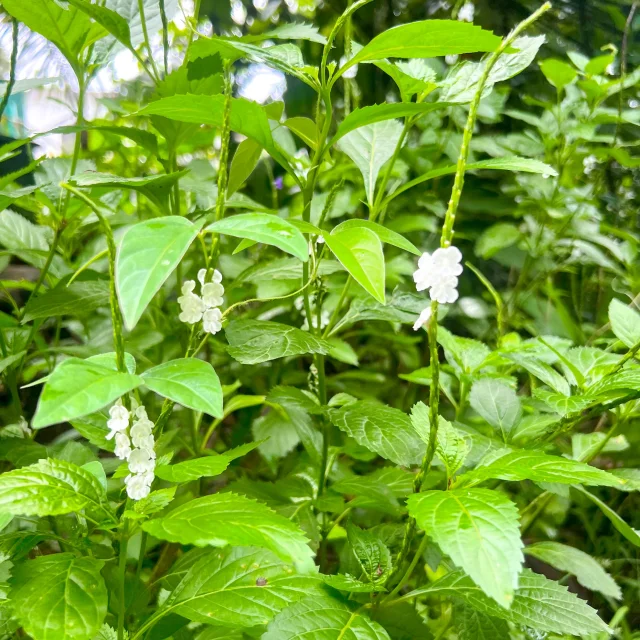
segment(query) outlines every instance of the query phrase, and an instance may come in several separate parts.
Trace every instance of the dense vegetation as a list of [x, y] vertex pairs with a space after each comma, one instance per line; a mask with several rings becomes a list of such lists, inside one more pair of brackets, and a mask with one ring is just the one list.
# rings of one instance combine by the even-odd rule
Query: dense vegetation
[[[458, 3], [448, 13], [378, 31], [359, 20], [377, 1], [361, 0], [323, 14], [320, 24], [253, 19], [237, 0], [227, 5], [236, 22], [216, 24], [217, 3], [175, 25], [171, 0], [2, 0], [3, 13], [15, 36], [1, 107], [40, 81], [15, 79], [20, 28], [39, 33], [60, 51], [76, 78], [75, 124], [51, 131], [75, 136], [71, 155], [31, 159], [38, 136], [6, 142], [0, 149], [0, 378], [0, 569], [0, 637], [42, 640], [240, 640], [244, 638], [336, 640], [640, 638], [638, 598], [640, 335], [637, 184], [640, 71], [627, 64], [635, 4], [613, 44], [589, 57], [574, 47], [549, 53], [543, 28], [555, 14], [548, 2], [501, 36], [473, 24], [473, 3]], [[125, 48], [134, 54], [141, 74], [101, 101], [108, 115], [87, 121], [84, 98], [93, 78]], [[256, 67], [286, 74], [285, 99], [257, 103], [239, 95], [239, 80]], [[254, 2], [249, 11], [265, 12], [267, 3]]]

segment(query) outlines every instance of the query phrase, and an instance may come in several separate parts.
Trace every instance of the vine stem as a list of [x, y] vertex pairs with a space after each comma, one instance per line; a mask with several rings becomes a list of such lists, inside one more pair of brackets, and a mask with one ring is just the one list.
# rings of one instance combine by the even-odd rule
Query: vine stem
[[[519, 35], [542, 15], [551, 8], [551, 4], [547, 2], [518, 25], [504, 38], [499, 46], [487, 59], [469, 110], [457, 163], [454, 183], [441, 234], [440, 247], [445, 248], [450, 246], [453, 238], [455, 219], [464, 183], [464, 179], [471, 141], [477, 116], [478, 109], [485, 85], [492, 69], [502, 53], [508, 48]], [[424, 480], [430, 469], [435, 452], [439, 418], [439, 361], [437, 341], [437, 324], [438, 301], [431, 301], [431, 317], [428, 329], [431, 373], [432, 378], [430, 388], [429, 402], [430, 406], [430, 432], [428, 445], [419, 470], [414, 480], [413, 489], [414, 494], [420, 492]], [[389, 577], [389, 584], [396, 577], [402, 567], [411, 547], [416, 528], [416, 520], [410, 516], [407, 521], [401, 548], [397, 556], [395, 569]]]
[[153, 71], [153, 76], [156, 81], [159, 79], [158, 71], [154, 60], [150, 42], [148, 32], [144, 10], [144, 4], [143, 0], [138, 0], [138, 7], [142, 30], [145, 44], [148, 52], [150, 64]]
[[126, 564], [127, 560], [128, 538], [128, 519], [124, 519], [120, 542], [119, 554], [118, 571], [119, 600], [118, 617], [118, 623], [117, 634], [118, 640], [124, 640], [125, 635], [125, 616], [126, 612], [125, 593]]

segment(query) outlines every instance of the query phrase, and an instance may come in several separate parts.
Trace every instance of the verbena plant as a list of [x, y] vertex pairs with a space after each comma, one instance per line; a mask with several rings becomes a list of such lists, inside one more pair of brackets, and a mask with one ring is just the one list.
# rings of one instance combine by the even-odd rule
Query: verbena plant
[[[46, 37], [68, 61], [78, 81], [77, 124], [55, 131], [76, 135], [72, 157], [43, 159], [1, 179], [0, 243], [6, 248], [0, 365], [7, 397], [0, 443], [0, 507], [3, 584], [0, 609], [2, 637], [42, 640], [385, 639], [485, 639], [631, 636], [637, 581], [626, 595], [611, 574], [632, 580], [623, 559], [636, 557], [640, 536], [627, 522], [640, 478], [628, 449], [640, 395], [640, 315], [627, 300], [639, 290], [631, 166], [638, 164], [624, 135], [638, 117], [623, 107], [622, 94], [640, 80], [612, 50], [590, 60], [573, 52], [569, 61], [545, 60], [540, 66], [558, 100], [528, 89], [519, 109], [507, 108], [508, 80], [531, 65], [545, 37], [530, 34], [547, 3], [503, 38], [461, 20], [429, 20], [396, 26], [361, 46], [352, 38], [354, 14], [371, 0], [353, 2], [325, 36], [308, 24], [289, 24], [245, 37], [198, 34], [193, 21], [170, 34], [163, 1], [91, 3], [87, 0], [2, 0], [17, 35], [19, 22]], [[234, 79], [248, 60], [276, 68], [318, 96], [314, 113], [287, 117], [283, 102], [262, 105], [234, 96]], [[83, 106], [90, 79], [122, 46], [132, 50], [145, 74], [121, 100], [108, 99], [108, 117], [87, 123]], [[397, 101], [358, 107], [357, 65], [394, 80]], [[505, 117], [524, 126], [497, 136], [489, 126]], [[164, 56], [154, 60], [150, 39], [162, 28]], [[1, 158], [10, 158], [34, 138], [4, 145]], [[475, 53], [449, 69], [433, 59]], [[306, 64], [301, 48], [284, 40], [298, 40], [319, 65]], [[15, 54], [5, 97], [15, 90]], [[27, 264], [33, 279], [9, 275]], [[171, 72], [167, 62], [178, 55], [183, 62]]]

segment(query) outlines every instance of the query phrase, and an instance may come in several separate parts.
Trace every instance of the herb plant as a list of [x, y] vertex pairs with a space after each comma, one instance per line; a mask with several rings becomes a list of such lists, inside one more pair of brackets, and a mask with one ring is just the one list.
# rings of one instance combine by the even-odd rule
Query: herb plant
[[[373, 0], [351, 2], [326, 30], [298, 22], [246, 33], [205, 35], [189, 17], [183, 30], [168, 23], [165, 0], [1, 0], [8, 19], [44, 36], [65, 58], [77, 81], [76, 123], [50, 132], [75, 135], [72, 155], [38, 160], [0, 178], [2, 267], [1, 358], [3, 389], [0, 491], [0, 637], [42, 640], [385, 639], [633, 638], [637, 633], [638, 463], [640, 312], [634, 138], [638, 117], [625, 103], [640, 81], [614, 46], [592, 59], [570, 50], [565, 59], [537, 58], [545, 40], [538, 27], [548, 2], [502, 37], [462, 19], [431, 19], [398, 25], [360, 43], [353, 36], [359, 12]], [[237, 95], [237, 80], [247, 65], [258, 63], [286, 74], [289, 81], [314, 97], [311, 113], [277, 100], [262, 105]], [[105, 101], [107, 116], [86, 120], [86, 92], [97, 73], [123, 48], [131, 50], [144, 76], [125, 85], [126, 95]], [[358, 79], [365, 72], [392, 87], [386, 103], [362, 105]], [[5, 161], [33, 143], [37, 136], [6, 143], [0, 151]], [[2, 111], [12, 91], [24, 90], [15, 79], [17, 37]], [[533, 80], [512, 93], [509, 81], [522, 72]]]

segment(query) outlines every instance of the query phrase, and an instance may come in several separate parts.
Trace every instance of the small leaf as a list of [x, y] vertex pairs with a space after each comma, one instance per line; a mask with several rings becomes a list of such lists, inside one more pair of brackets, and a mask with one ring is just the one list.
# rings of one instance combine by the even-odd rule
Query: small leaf
[[613, 333], [628, 347], [631, 348], [640, 342], [640, 313], [633, 308], [626, 305], [618, 299], [613, 299], [610, 304], [609, 309], [609, 319]]
[[293, 562], [301, 572], [308, 573], [314, 569], [313, 554], [302, 531], [288, 519], [276, 513], [265, 505], [243, 496], [230, 493], [210, 495], [192, 500], [179, 506], [161, 518], [148, 521], [142, 525], [143, 530], [160, 539], [203, 547], [208, 545], [219, 547], [228, 545], [241, 546], [256, 546], [271, 550], [284, 560]]
[[268, 626], [266, 633], [262, 636], [262, 640], [299, 640], [305, 637], [313, 638], [317, 640], [390, 640], [389, 636], [380, 625], [366, 617], [364, 610], [356, 605], [351, 606], [336, 598], [320, 595], [306, 598], [286, 608], [275, 617]]
[[70, 4], [79, 9], [90, 17], [103, 27], [121, 43], [131, 50], [133, 49], [130, 32], [129, 25], [125, 18], [119, 14], [105, 6], [94, 4], [85, 0], [68, 0]]
[[218, 376], [212, 366], [207, 362], [194, 358], [183, 358], [166, 362], [146, 371], [140, 376], [145, 386], [162, 396], [191, 409], [209, 414], [217, 418], [222, 418], [223, 412], [223, 405], [222, 390]]
[[354, 227], [340, 230], [324, 236], [326, 243], [332, 252], [344, 267], [363, 288], [378, 301], [384, 304], [385, 300], [385, 269], [384, 256], [380, 240], [374, 231], [365, 227]]
[[577, 71], [570, 65], [563, 61], [551, 58], [548, 58], [543, 61], [539, 65], [542, 72], [548, 81], [560, 91], [567, 85], [571, 83], [577, 76]]
[[355, 578], [349, 574], [338, 574], [336, 575], [326, 575], [322, 576], [325, 583], [326, 584], [336, 590], [345, 591], [352, 593], [367, 593], [386, 592], [387, 590], [382, 586], [363, 582]]
[[377, 178], [381, 167], [392, 157], [395, 148], [402, 134], [402, 124], [396, 120], [385, 120], [361, 127], [351, 131], [342, 137], [337, 147], [350, 158], [362, 173], [367, 199], [370, 207], [373, 205]]
[[495, 491], [480, 489], [471, 490], [429, 491], [412, 495], [407, 502], [410, 515], [416, 519], [418, 524], [458, 566], [462, 568], [482, 589], [502, 607], [507, 609], [511, 606], [523, 560], [517, 508], [505, 495]]
[[91, 640], [101, 627], [107, 612], [107, 591], [100, 572], [104, 563], [91, 557], [77, 557], [70, 552], [43, 556], [28, 561], [14, 568], [11, 580], [11, 599], [14, 612], [26, 632], [36, 640]]
[[476, 240], [475, 249], [476, 254], [484, 259], [488, 259], [492, 257], [501, 250], [513, 245], [521, 239], [522, 235], [519, 229], [516, 225], [509, 223], [497, 223], [485, 230]]
[[473, 409], [493, 427], [501, 433], [503, 440], [507, 441], [511, 432], [518, 424], [522, 416], [522, 409], [520, 400], [515, 391], [505, 383], [491, 378], [484, 378], [475, 382], [472, 387], [469, 400]]
[[308, 244], [301, 232], [289, 222], [275, 215], [255, 212], [255, 213], [238, 214], [218, 221], [208, 226], [206, 230], [215, 233], [248, 239], [265, 244], [273, 245], [305, 262], [309, 260], [309, 253]]
[[179, 216], [168, 216], [138, 223], [128, 229], [121, 240], [116, 261], [116, 284], [120, 303], [126, 327], [130, 330], [134, 328], [146, 308], [154, 296], [179, 263], [200, 230], [187, 219]]
[[143, 379], [129, 373], [122, 373], [101, 365], [89, 361], [76, 358], [70, 358], [60, 363], [49, 377], [41, 394], [32, 424], [34, 429], [40, 429], [54, 424], [71, 421], [99, 410], [141, 384]]
[[594, 558], [582, 551], [566, 545], [551, 541], [535, 543], [525, 548], [525, 553], [535, 557], [561, 571], [565, 571], [574, 575], [582, 586], [593, 591], [597, 591], [608, 597], [620, 599], [622, 595], [620, 588], [613, 579]]
[[225, 332], [229, 344], [228, 351], [232, 357], [243, 364], [256, 364], [283, 357], [311, 353], [329, 354], [331, 346], [328, 342], [300, 329], [282, 324], [268, 321], [246, 320], [234, 320], [226, 327]]
[[407, 466], [420, 463], [426, 447], [413, 429], [410, 419], [404, 412], [372, 401], [359, 401], [338, 409], [329, 410], [330, 421], [336, 426], [353, 438], [361, 445], [383, 457], [397, 464]]
[[349, 523], [346, 528], [348, 538], [350, 546], [368, 581], [374, 584], [383, 587], [393, 569], [393, 562], [388, 548], [375, 534], [369, 531], [363, 530]]
[[221, 550], [212, 550], [201, 555], [189, 569], [163, 606], [164, 611], [174, 613], [196, 622], [238, 628], [252, 627], [267, 624], [270, 619], [288, 605], [319, 590], [319, 580], [314, 576], [295, 574], [292, 569], [270, 551], [248, 547], [228, 547]]
[[357, 228], [367, 228], [373, 231], [377, 235], [381, 242], [395, 246], [416, 255], [420, 256], [422, 252], [403, 236], [379, 224], [368, 220], [356, 219], [349, 219], [339, 224], [332, 230], [332, 234], [337, 233], [343, 230]]
[[315, 122], [309, 118], [303, 117], [294, 117], [286, 120], [284, 124], [288, 129], [306, 143], [310, 148], [315, 150], [318, 144], [317, 137], [317, 128]]
[[254, 140], [247, 138], [238, 145], [231, 163], [227, 188], [227, 197], [233, 195], [244, 183], [249, 177], [256, 167], [260, 159], [262, 152], [262, 147]]

